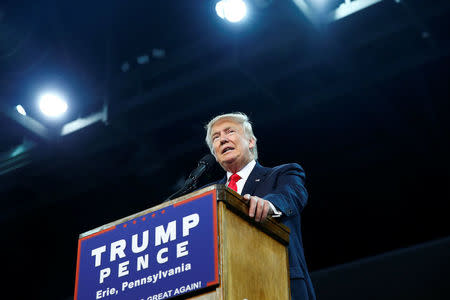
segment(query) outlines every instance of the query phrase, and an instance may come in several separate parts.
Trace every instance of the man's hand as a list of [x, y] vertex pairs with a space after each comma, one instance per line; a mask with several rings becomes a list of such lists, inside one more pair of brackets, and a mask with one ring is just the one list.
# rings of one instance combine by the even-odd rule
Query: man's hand
[[252, 196], [248, 194], [246, 194], [242, 197], [249, 203], [249, 215], [250, 217], [255, 219], [256, 222], [264, 222], [271, 213], [272, 215], [272, 210], [270, 207], [269, 201], [268, 201], [256, 196]]

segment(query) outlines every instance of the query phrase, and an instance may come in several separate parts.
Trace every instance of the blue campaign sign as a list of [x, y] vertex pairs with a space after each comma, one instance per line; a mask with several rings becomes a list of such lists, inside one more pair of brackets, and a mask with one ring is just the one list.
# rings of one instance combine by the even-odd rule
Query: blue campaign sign
[[217, 214], [215, 190], [213, 190], [152, 212], [145, 213], [97, 232], [90, 234], [79, 239], [75, 290], [74, 300], [106, 299], [123, 300], [145, 300], [166, 299], [218, 284], [218, 252], [217, 229]]

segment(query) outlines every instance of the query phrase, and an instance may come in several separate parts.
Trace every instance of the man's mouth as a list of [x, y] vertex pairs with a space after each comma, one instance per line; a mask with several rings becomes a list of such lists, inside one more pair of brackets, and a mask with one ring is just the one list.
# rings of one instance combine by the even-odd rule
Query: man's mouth
[[224, 154], [232, 150], [234, 150], [234, 148], [232, 147], [226, 147], [222, 150], [222, 154]]

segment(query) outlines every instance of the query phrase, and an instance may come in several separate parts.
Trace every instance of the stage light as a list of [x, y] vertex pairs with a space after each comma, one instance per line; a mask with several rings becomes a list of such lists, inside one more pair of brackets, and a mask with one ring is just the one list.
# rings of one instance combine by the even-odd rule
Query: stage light
[[224, 12], [224, 1], [220, 1], [216, 3], [215, 9], [218, 16], [222, 19], [226, 18], [225, 17]]
[[247, 11], [247, 7], [244, 1], [242, 0], [222, 0], [218, 2], [217, 1], [215, 8], [217, 15], [221, 18], [233, 23], [241, 21], [246, 15]]
[[313, 1], [312, 2], [312, 3], [315, 7], [319, 9], [323, 9], [327, 3], [331, 1], [323, 0], [315, 0]]
[[20, 104], [16, 106], [16, 109], [18, 112], [19, 113], [24, 116], [25, 116], [27, 115], [25, 110], [22, 105], [20, 105]]
[[66, 112], [68, 107], [67, 103], [62, 96], [55, 93], [45, 93], [40, 96], [39, 101], [39, 107], [42, 113], [47, 116], [50, 117], [54, 117], [52, 118], [58, 117], [62, 115]]

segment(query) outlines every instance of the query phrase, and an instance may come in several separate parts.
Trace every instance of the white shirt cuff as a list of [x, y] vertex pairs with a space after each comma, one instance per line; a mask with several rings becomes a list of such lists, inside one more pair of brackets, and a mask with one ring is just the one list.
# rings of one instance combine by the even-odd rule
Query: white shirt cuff
[[273, 213], [271, 216], [274, 217], [280, 217], [282, 214], [282, 212], [277, 210], [273, 204], [269, 201], [269, 204], [271, 209]]

